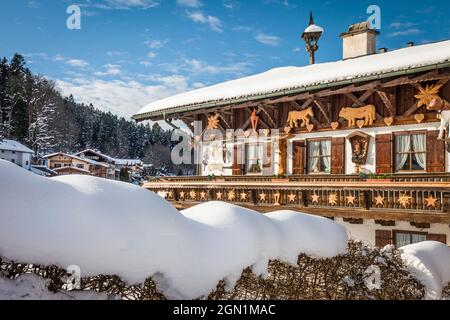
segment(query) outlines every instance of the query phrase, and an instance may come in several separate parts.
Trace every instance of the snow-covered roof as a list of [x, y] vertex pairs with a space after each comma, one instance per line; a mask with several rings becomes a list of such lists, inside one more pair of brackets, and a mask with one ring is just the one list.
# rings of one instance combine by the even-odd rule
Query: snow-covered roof
[[64, 167], [56, 168], [52, 169], [57, 172], [62, 171], [68, 170], [72, 170], [80, 172], [87, 174], [90, 174], [90, 171], [85, 169], [80, 168], [72, 166], [68, 167]]
[[60, 155], [76, 159], [80, 161], [85, 161], [83, 162], [89, 163], [93, 165], [96, 165], [105, 167], [109, 167], [109, 166], [103, 163], [87, 158], [83, 158], [78, 156], [65, 153], [61, 152], [57, 152], [57, 153], [50, 154], [43, 157], [44, 158], [49, 158]]
[[0, 150], [11, 151], [27, 153], [34, 153], [33, 151], [24, 145], [16, 141], [7, 139], [0, 139]]
[[77, 156], [81, 156], [83, 159], [82, 155], [88, 153], [88, 152], [93, 153], [100, 157], [104, 158], [106, 161], [110, 162], [114, 162], [115, 160], [114, 158], [107, 155], [97, 150], [91, 149], [87, 149], [82, 151], [74, 154]]
[[404, 48], [388, 52], [333, 62], [317, 64], [300, 67], [295, 66], [276, 68], [259, 74], [206, 87], [168, 97], [151, 103], [140, 110], [133, 118], [137, 120], [142, 120], [154, 117], [193, 109], [197, 109], [266, 98], [306, 91], [317, 88], [330, 87], [350, 82], [366, 81], [373, 77], [385, 77], [422, 71], [429, 70], [450, 65], [450, 40]]
[[32, 172], [36, 174], [48, 176], [49, 175], [57, 175], [57, 172], [45, 166], [36, 165], [32, 165], [30, 169]]
[[94, 154], [105, 159], [105, 161], [112, 163], [116, 165], [137, 165], [142, 164], [142, 161], [138, 159], [120, 159], [114, 158], [105, 154], [97, 150], [91, 149], [87, 149], [82, 151], [74, 154], [76, 155], [74, 156], [79, 156], [84, 159], [85, 159], [82, 155], [87, 153], [89, 152]]
[[115, 159], [115, 164], [118, 165], [123, 165], [127, 166], [140, 165], [142, 164], [142, 162], [141, 160], [129, 159]]

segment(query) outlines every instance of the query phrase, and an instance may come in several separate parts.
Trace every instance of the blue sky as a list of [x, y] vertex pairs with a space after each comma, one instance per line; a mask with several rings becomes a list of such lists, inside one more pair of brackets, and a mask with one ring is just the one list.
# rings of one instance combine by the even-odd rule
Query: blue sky
[[[319, 44], [320, 48], [316, 58], [318, 63], [341, 59], [341, 40], [338, 35], [347, 29], [348, 25], [368, 19], [366, 10], [369, 5], [378, 5], [381, 10], [381, 32], [377, 46], [392, 49], [403, 47], [408, 40], [418, 44], [450, 38], [450, 8], [448, 0], [398, 1], [374, 0], [370, 1], [234, 0], [15, 0], [2, 3], [0, 15], [0, 56], [11, 57], [15, 52], [24, 53], [32, 70], [53, 79], [64, 94], [73, 94], [77, 100], [92, 103], [99, 108], [128, 117], [148, 103], [172, 94], [264, 71], [276, 67], [291, 65], [300, 66], [307, 64], [308, 60], [300, 35], [308, 23], [309, 11], [313, 11], [316, 23], [324, 28], [325, 32]], [[67, 15], [66, 10], [72, 3], [81, 7], [81, 30], [69, 30], [66, 26]]]

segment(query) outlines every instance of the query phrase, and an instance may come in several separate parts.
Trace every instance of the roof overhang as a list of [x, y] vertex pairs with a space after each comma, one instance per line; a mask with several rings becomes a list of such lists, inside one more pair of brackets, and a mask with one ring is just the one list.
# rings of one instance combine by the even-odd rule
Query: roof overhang
[[139, 114], [132, 116], [132, 119], [138, 122], [148, 120], [163, 120], [175, 118], [177, 114], [189, 111], [194, 111], [202, 109], [210, 109], [229, 105], [255, 101], [271, 98], [275, 98], [297, 94], [312, 91], [322, 90], [344, 85], [358, 84], [364, 82], [402, 76], [414, 74], [428, 71], [446, 68], [450, 67], [450, 61], [438, 64], [432, 64], [425, 66], [378, 74], [367, 76], [357, 77], [352, 79], [342, 80], [321, 84], [301, 87], [293, 89], [281, 90], [275, 92], [251, 95], [252, 96], [242, 97], [218, 101], [213, 101], [196, 104], [175, 107]]

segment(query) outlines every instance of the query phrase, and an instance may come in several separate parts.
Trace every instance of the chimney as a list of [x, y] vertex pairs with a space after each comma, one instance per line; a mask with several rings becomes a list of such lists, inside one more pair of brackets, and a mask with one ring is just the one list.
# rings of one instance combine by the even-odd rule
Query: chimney
[[370, 28], [370, 23], [367, 21], [351, 25], [347, 32], [341, 34], [340, 36], [343, 40], [343, 60], [372, 54], [375, 54], [376, 50], [376, 37], [379, 33], [379, 32]]

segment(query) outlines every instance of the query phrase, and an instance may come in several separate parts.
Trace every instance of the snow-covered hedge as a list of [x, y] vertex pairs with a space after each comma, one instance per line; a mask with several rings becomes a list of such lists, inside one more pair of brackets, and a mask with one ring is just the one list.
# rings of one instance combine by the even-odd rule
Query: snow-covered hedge
[[[63, 289], [66, 277], [65, 268], [76, 265], [82, 274], [82, 289], [108, 293], [131, 299], [213, 298], [342, 299], [372, 298], [377, 299], [410, 299], [424, 296], [423, 284], [438, 298], [449, 276], [444, 267], [450, 264], [450, 249], [444, 245], [435, 243], [424, 247], [411, 247], [401, 254], [389, 246], [381, 251], [348, 241], [346, 230], [334, 221], [292, 211], [279, 211], [264, 215], [252, 210], [221, 202], [208, 202], [180, 212], [159, 196], [134, 185], [87, 176], [65, 176], [49, 179], [32, 174], [8, 162], [0, 160], [0, 257], [5, 258], [1, 262], [0, 276], [11, 278], [30, 273], [50, 279], [50, 289], [56, 291]], [[381, 276], [378, 289], [369, 284], [367, 279], [378, 272]], [[411, 277], [411, 272], [416, 275], [421, 284]], [[7, 261], [20, 261], [28, 264], [20, 264]], [[403, 264], [404, 260], [408, 263], [408, 271]]]
[[[367, 247], [358, 242], [350, 242], [347, 252], [332, 258], [315, 258], [302, 253], [295, 264], [288, 263], [277, 260], [270, 260], [267, 276], [256, 275], [250, 267], [244, 269], [234, 285], [230, 284], [227, 279], [219, 281], [215, 290], [201, 298], [216, 299], [349, 299], [422, 299], [425, 294], [424, 286], [417, 281], [408, 271], [404, 265], [399, 252], [390, 247], [381, 250]], [[117, 276], [100, 275], [98, 276], [82, 278], [81, 283], [82, 289], [91, 292], [98, 292], [112, 296], [128, 299], [167, 299], [155, 280], [149, 278], [140, 285], [129, 285]], [[4, 261], [0, 260], [0, 274], [7, 278], [14, 279], [26, 273], [36, 274], [48, 280], [48, 289], [59, 295], [67, 286], [68, 275], [63, 269], [53, 266], [48, 267], [27, 265]], [[373, 271], [379, 267], [380, 272], [380, 279], [375, 279]]]

